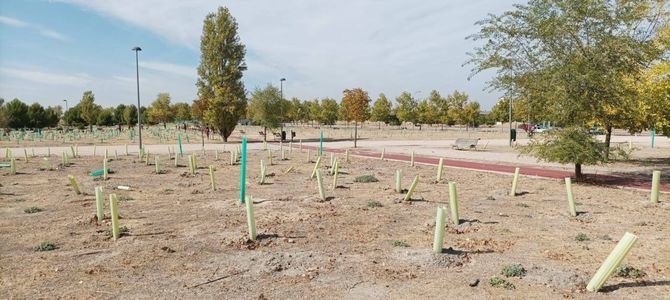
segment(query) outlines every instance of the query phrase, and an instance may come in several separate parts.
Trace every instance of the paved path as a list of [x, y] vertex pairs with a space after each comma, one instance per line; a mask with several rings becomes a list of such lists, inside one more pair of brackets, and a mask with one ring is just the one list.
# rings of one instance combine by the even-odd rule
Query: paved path
[[[645, 178], [638, 175], [622, 176], [607, 174], [586, 174], [587, 181], [594, 184], [642, 190], [651, 190], [651, 177]], [[450, 167], [489, 172], [508, 174], [514, 174], [516, 166], [511, 165], [448, 159], [444, 159], [443, 163], [446, 167]], [[574, 177], [574, 173], [545, 167], [524, 167], [520, 168], [520, 174], [524, 175], [558, 180], [562, 180], [567, 177]], [[349, 154], [355, 156], [373, 158], [380, 158], [381, 152], [365, 150], [358, 150], [350, 149]], [[436, 157], [415, 155], [415, 162], [420, 164], [437, 165], [440, 157]], [[410, 162], [411, 155], [385, 152], [384, 159]], [[670, 181], [661, 182], [660, 191], [666, 193], [670, 193]], [[331, 153], [344, 153], [346, 150], [342, 148], [324, 148], [324, 152]], [[303, 148], [318, 150], [318, 146], [307, 145], [303, 145]]]
[[[444, 166], [449, 167], [505, 174], [510, 174], [514, 173], [516, 166], [520, 166], [520, 174], [530, 176], [559, 180], [573, 176], [573, 172], [549, 166], [523, 165], [485, 161], [472, 161], [456, 158], [444, 158]], [[651, 176], [643, 176], [636, 174], [615, 175], [609, 174], [587, 174], [588, 181], [594, 184], [642, 190], [651, 190]], [[94, 155], [94, 148], [97, 155], [103, 155], [106, 148], [109, 152], [109, 156], [113, 156], [115, 151], [120, 155], [125, 154], [125, 145], [102, 145], [94, 147], [90, 146], [78, 146], [79, 155]], [[60, 156], [64, 151], [70, 154], [70, 146], [60, 146], [58, 147], [42, 147], [28, 148], [28, 155], [32, 155], [34, 150], [35, 155], [44, 156], [49, 150], [52, 155]], [[170, 146], [174, 151], [178, 151], [178, 147], [173, 144], [164, 144], [160, 145], [149, 145], [145, 146], [152, 154], [167, 154]], [[374, 150], [350, 149], [350, 155], [371, 158], [379, 158], [382, 153]], [[420, 164], [437, 165], [440, 157], [423, 154], [417, 154], [414, 161]], [[410, 162], [410, 155], [385, 151], [385, 159]], [[205, 144], [205, 149], [210, 151], [216, 149], [220, 151], [233, 149], [238, 144]], [[183, 144], [184, 153], [191, 153], [202, 149], [201, 144]], [[660, 190], [665, 193], [670, 193], [670, 182], [666, 179], [668, 174], [664, 174], [661, 181]], [[258, 141], [250, 141], [247, 149], [254, 150], [263, 149], [263, 144]], [[346, 148], [328, 147], [323, 150], [328, 153], [344, 153]], [[24, 148], [9, 148], [15, 157], [23, 157]], [[137, 145], [128, 145], [128, 154], [137, 156], [138, 150]], [[303, 143], [303, 149], [318, 150], [317, 143]], [[293, 142], [293, 148], [298, 148], [299, 144]], [[268, 142], [276, 147], [278, 143]]]

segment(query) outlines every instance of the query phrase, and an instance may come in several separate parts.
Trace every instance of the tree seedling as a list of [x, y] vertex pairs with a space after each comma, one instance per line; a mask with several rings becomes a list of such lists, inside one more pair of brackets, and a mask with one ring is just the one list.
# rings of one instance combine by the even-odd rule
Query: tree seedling
[[71, 175], [68, 175], [69, 182], [71, 186], [77, 195], [80, 195], [81, 193], [80, 189], [79, 188], [78, 184], [75, 177]]
[[626, 232], [619, 242], [600, 267], [587, 286], [587, 290], [593, 292], [597, 292], [603, 285], [621, 263], [630, 251], [636, 242], [638, 237], [630, 233]]
[[622, 266], [616, 269], [615, 274], [617, 277], [634, 278], [639, 278], [643, 277], [647, 275], [645, 271], [641, 269], [636, 268], [632, 266], [626, 265], [627, 266]]

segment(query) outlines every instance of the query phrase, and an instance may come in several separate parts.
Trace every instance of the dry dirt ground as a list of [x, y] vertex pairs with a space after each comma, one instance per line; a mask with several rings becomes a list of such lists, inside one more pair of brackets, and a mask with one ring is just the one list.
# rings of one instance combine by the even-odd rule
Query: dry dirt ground
[[[309, 178], [314, 164], [307, 162], [306, 153], [295, 150], [282, 162], [276, 151], [266, 184], [258, 184], [260, 159], [268, 160], [266, 152], [254, 151], [249, 154], [247, 195], [253, 195], [259, 241], [248, 241], [245, 208], [239, 204], [239, 165], [230, 166], [227, 152], [216, 162], [211, 151], [205, 158], [198, 152], [198, 175], [188, 175], [184, 159], [176, 169], [171, 162], [163, 161], [164, 174], [155, 174], [153, 164], [148, 166], [133, 156], [124, 156], [109, 163], [114, 172], [107, 181], [96, 180], [87, 173], [101, 167], [101, 156], [72, 159], [73, 165], [51, 171], [41, 170], [42, 158], [30, 157], [28, 164], [18, 159], [18, 174], [11, 176], [6, 168], [0, 170], [0, 298], [168, 298], [293, 299], [297, 298], [402, 299], [447, 298], [494, 299], [553, 298], [604, 299], [667, 299], [670, 294], [670, 198], [664, 193], [659, 204], [651, 204], [647, 192], [579, 185], [573, 186], [580, 216], [568, 217], [564, 185], [557, 181], [520, 177], [517, 197], [507, 196], [512, 176], [446, 168], [444, 181], [435, 182], [435, 166], [409, 166], [405, 163], [358, 158], [342, 163], [338, 186], [333, 192], [331, 175], [324, 176], [328, 200], [319, 202], [316, 181]], [[626, 231], [639, 235], [639, 240], [624, 262], [647, 273], [640, 278], [612, 277], [600, 293], [585, 292], [585, 285]], [[450, 179], [458, 183], [461, 226], [447, 225], [443, 253], [432, 254], [436, 207], [448, 205], [448, 184]], [[108, 193], [119, 195], [120, 224], [128, 230], [117, 242], [110, 238], [110, 220], [96, 221], [94, 193], [95, 186], [102, 186], [105, 193], [105, 213], [109, 217]], [[403, 188], [407, 188], [415, 174], [421, 177], [412, 201], [399, 201], [404, 196], [393, 191], [395, 169], [404, 169]], [[527, 272], [522, 278], [501, 276], [503, 266], [520, 263]], [[84, 195], [76, 195], [66, 181], [68, 173], [77, 177]], [[211, 191], [206, 166], [215, 165], [218, 190]], [[491, 286], [490, 279], [497, 276], [515, 285], [513, 289]], [[54, 251], [34, 251], [34, 247], [47, 240], [57, 247]], [[374, 175], [380, 182], [354, 183], [355, 176]], [[119, 185], [131, 185], [132, 191], [116, 190]], [[23, 212], [32, 206], [43, 210], [36, 213]], [[329, 157], [325, 157], [321, 172], [326, 173]], [[581, 242], [574, 238], [579, 234], [587, 235]], [[60, 159], [52, 156], [55, 165]]]

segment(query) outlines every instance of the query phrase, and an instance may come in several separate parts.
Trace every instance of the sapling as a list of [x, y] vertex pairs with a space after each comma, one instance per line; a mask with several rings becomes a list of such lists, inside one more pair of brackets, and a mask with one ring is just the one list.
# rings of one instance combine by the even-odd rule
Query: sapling
[[513, 176], [512, 186], [510, 192], [510, 196], [516, 196], [516, 191], [519, 174], [519, 170], [521, 170], [517, 167], [516, 169], [515, 167], [514, 178]]
[[16, 160], [13, 156], [10, 160], [10, 173], [11, 175], [15, 175], [16, 173]]
[[108, 176], [107, 161], [108, 160], [103, 160], [103, 180], [107, 180]]
[[214, 174], [214, 166], [210, 164], [209, 169], [210, 180], [212, 191], [216, 191], [216, 186]]
[[442, 253], [443, 240], [444, 236], [446, 216], [444, 207], [437, 207], [436, 221], [434, 237], [433, 250], [436, 254]]
[[77, 195], [80, 195], [81, 193], [80, 189], [79, 188], [78, 184], [75, 177], [71, 175], [68, 175], [69, 182], [72, 187]]
[[247, 214], [248, 228], [249, 238], [251, 241], [255, 241], [257, 236], [256, 231], [256, 225], [253, 207], [253, 199], [250, 195], [245, 197], [246, 210]]
[[460, 221], [459, 216], [459, 211], [458, 204], [456, 187], [456, 183], [452, 181], [453, 182], [449, 182], [449, 196], [450, 200], [451, 218], [454, 225], [459, 225]]
[[317, 172], [320, 165], [321, 159], [323, 157], [319, 156], [318, 156], [312, 173], [311, 174], [310, 178], [314, 178], [315, 177]]
[[443, 173], [444, 159], [440, 157], [437, 169], [436, 181], [438, 181], [438, 182], [442, 179]]
[[101, 222], [104, 218], [104, 197], [102, 187], [97, 187], [95, 188], [96, 206], [96, 212], [97, 220]]
[[119, 218], [118, 208], [117, 206], [118, 200], [116, 194], [110, 194], [109, 198], [110, 204], [110, 210], [112, 230], [113, 239], [116, 240], [120, 237]]
[[411, 197], [418, 183], [419, 179], [419, 175], [416, 175], [412, 182], [408, 191], [406, 195], [405, 196], [404, 201], [407, 201], [411, 200]]
[[657, 203], [659, 198], [659, 189], [660, 183], [661, 171], [653, 171], [652, 180], [652, 185], [651, 194], [650, 198], [652, 203]]
[[566, 176], [565, 181], [567, 197], [569, 208], [569, 212], [572, 217], [576, 217], [577, 215], [575, 204], [574, 200], [572, 187], [571, 182], [571, 178]]
[[401, 183], [402, 177], [402, 171], [401, 169], [397, 169], [395, 173], [395, 189], [397, 193], [402, 193]]
[[337, 183], [339, 171], [339, 163], [337, 159], [335, 159], [334, 167], [333, 172], [333, 185], [332, 189], [335, 190], [337, 187]]
[[322, 177], [320, 171], [317, 170], [316, 173], [317, 183], [319, 191], [320, 199], [323, 201], [327, 200], [326, 199], [325, 191], [323, 185]]
[[264, 160], [261, 160], [260, 163], [260, 179], [259, 183], [261, 184], [265, 184], [266, 173], [265, 175], [265, 173], [266, 169], [264, 164]]
[[587, 286], [587, 291], [597, 292], [603, 285], [621, 263], [630, 251], [636, 242], [638, 237], [633, 234], [626, 232], [619, 242], [600, 267]]

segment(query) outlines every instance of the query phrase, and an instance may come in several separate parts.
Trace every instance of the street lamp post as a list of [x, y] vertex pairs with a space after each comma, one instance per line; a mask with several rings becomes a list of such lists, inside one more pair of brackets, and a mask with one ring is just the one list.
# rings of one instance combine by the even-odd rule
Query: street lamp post
[[139, 148], [141, 152], [142, 146], [142, 137], [141, 110], [140, 97], [139, 80], [139, 76], [138, 55], [139, 51], [143, 51], [142, 50], [141, 48], [136, 46], [130, 50], [135, 51], [136, 55], [136, 71], [137, 93], [137, 101], [138, 105], [137, 109], [138, 115], [138, 128], [139, 144]]
[[284, 101], [283, 94], [283, 82], [286, 81], [286, 78], [281, 78], [280, 81], [280, 118], [281, 116], [280, 121], [280, 140], [284, 141], [283, 121], [284, 123], [283, 106], [283, 99]]

